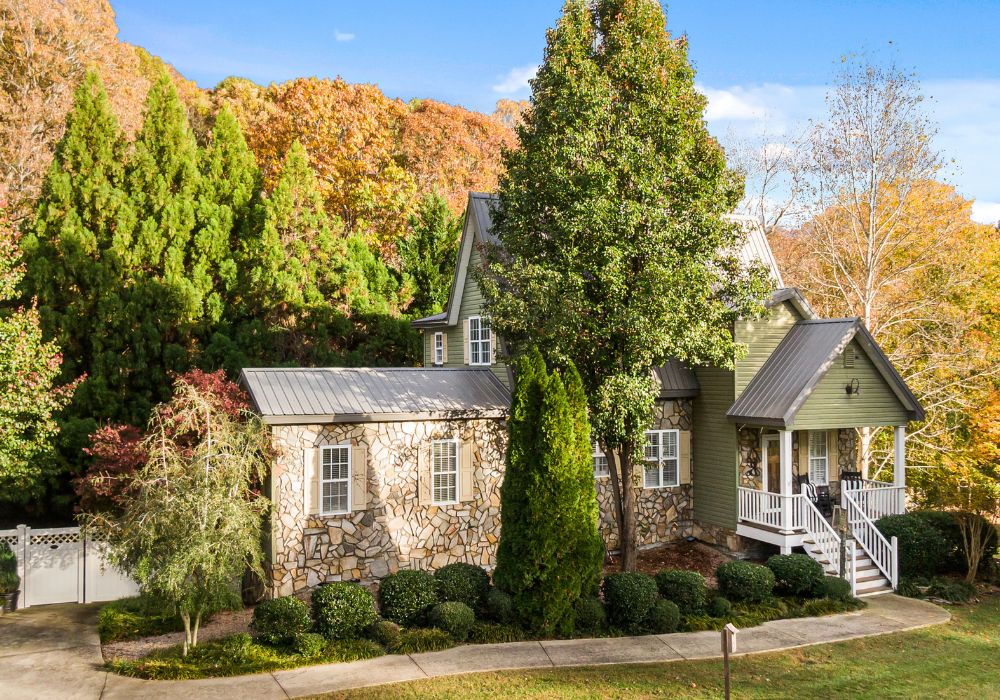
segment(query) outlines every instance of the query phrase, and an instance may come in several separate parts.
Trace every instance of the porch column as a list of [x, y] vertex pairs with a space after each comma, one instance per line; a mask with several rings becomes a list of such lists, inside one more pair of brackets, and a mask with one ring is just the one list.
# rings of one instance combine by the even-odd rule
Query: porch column
[[[793, 531], [792, 525], [793, 519], [793, 502], [791, 498], [793, 494], [792, 461], [792, 431], [782, 429], [779, 433], [779, 473], [780, 477], [779, 492], [782, 497], [781, 502], [782, 516], [782, 530], [789, 533]], [[791, 547], [781, 546], [781, 554], [787, 554], [791, 552]]]
[[904, 513], [906, 506], [905, 501], [906, 495], [905, 491], [906, 481], [906, 429], [905, 425], [895, 426], [894, 433], [894, 485], [901, 488], [898, 495], [897, 513]]

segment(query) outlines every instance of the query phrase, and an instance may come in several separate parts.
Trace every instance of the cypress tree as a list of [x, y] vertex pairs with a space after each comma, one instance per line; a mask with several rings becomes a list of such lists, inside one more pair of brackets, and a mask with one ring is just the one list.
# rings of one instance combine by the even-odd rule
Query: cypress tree
[[399, 252], [405, 274], [411, 279], [414, 286], [414, 297], [408, 311], [415, 316], [424, 316], [442, 311], [447, 301], [456, 259], [463, 219], [453, 214], [446, 200], [437, 191], [424, 196], [415, 215], [411, 216], [408, 235], [399, 242]]

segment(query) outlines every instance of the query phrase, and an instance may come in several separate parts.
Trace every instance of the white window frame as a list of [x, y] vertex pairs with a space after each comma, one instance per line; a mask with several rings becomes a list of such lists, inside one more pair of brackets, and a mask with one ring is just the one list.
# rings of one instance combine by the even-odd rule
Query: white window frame
[[[680, 431], [676, 429], [646, 431], [646, 443], [644, 447], [644, 458], [645, 466], [643, 476], [643, 487], [647, 489], [679, 487], [680, 483]], [[669, 450], [664, 449], [668, 442], [667, 436], [672, 436], [673, 454], [668, 454]], [[672, 465], [673, 469], [673, 480], [668, 482], [667, 475], [668, 467]], [[655, 436], [655, 440], [650, 440]]]
[[[595, 479], [610, 477], [610, 467], [605, 454], [601, 449], [598, 441], [593, 441], [592, 461]], [[599, 468], [602, 463], [604, 468]]]
[[[431, 461], [431, 501], [433, 505], [451, 505], [459, 503], [461, 471], [459, 462], [460, 458], [459, 442], [457, 438], [432, 440], [430, 457]], [[438, 462], [435, 456], [435, 450], [442, 445], [451, 445], [454, 451], [454, 469], [446, 471], [437, 471]], [[438, 500], [438, 488], [435, 482], [435, 478], [440, 475], [454, 475], [454, 498], [449, 500]]]
[[469, 364], [477, 366], [492, 366], [492, 330], [490, 324], [480, 316], [470, 316], [468, 320], [469, 334]]
[[[352, 446], [348, 444], [340, 444], [336, 445], [325, 445], [320, 447], [320, 493], [320, 515], [343, 515], [351, 512], [353, 494], [352, 489], [353, 466], [352, 461]], [[326, 478], [327, 455], [335, 450], [346, 450], [346, 477]], [[346, 508], [342, 510], [326, 508], [326, 485], [341, 484], [346, 484], [345, 501]], [[331, 493], [331, 498], [336, 497]]]
[[433, 334], [432, 342], [433, 364], [436, 365], [443, 365], [445, 360], [444, 353], [444, 333], [439, 331]]
[[[828, 433], [824, 430], [809, 430], [807, 440], [809, 475], [809, 480], [815, 486], [829, 486], [829, 454]], [[822, 446], [822, 454], [815, 448]], [[822, 472], [818, 471], [821, 467]]]

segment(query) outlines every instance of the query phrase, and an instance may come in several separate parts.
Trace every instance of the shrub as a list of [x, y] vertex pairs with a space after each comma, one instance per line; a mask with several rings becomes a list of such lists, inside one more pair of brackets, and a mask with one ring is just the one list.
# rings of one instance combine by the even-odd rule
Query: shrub
[[712, 617], [721, 618], [729, 617], [733, 611], [732, 603], [726, 598], [721, 596], [715, 596], [709, 605], [709, 612]]
[[367, 629], [367, 636], [378, 643], [389, 649], [393, 648], [398, 642], [401, 632], [399, 625], [389, 620], [378, 620]]
[[489, 588], [489, 577], [486, 571], [481, 567], [465, 563], [454, 563], [445, 566], [435, 571], [434, 576], [437, 599], [441, 602], [458, 602], [463, 603], [474, 610], [478, 610], [482, 605]]
[[702, 614], [700, 615], [693, 615], [685, 617], [684, 622], [684, 630], [692, 632], [714, 630], [720, 630], [726, 621]]
[[338, 582], [322, 585], [312, 592], [312, 608], [316, 631], [329, 640], [354, 639], [367, 627], [377, 620], [374, 600], [370, 592], [359, 584], [351, 583]]
[[734, 601], [761, 602], [772, 596], [775, 580], [774, 574], [767, 567], [743, 561], [730, 561], [719, 566], [717, 570], [717, 578], [720, 592], [727, 598]]
[[680, 611], [677, 605], [673, 601], [660, 599], [656, 601], [647, 614], [645, 619], [643, 625], [648, 632], [655, 634], [660, 634], [671, 633], [677, 630], [680, 620]]
[[0, 594], [12, 593], [18, 590], [20, 582], [20, 578], [17, 572], [17, 561], [16, 556], [6, 541], [0, 541]]
[[447, 632], [457, 641], [462, 642], [466, 640], [470, 630], [475, 621], [475, 614], [469, 606], [460, 602], [451, 601], [437, 604], [431, 610], [428, 616], [431, 625]]
[[658, 598], [656, 582], [651, 576], [640, 572], [616, 572], [605, 577], [603, 587], [608, 616], [612, 624], [627, 632], [636, 632], [640, 630], [646, 617]]
[[379, 591], [381, 610], [384, 617], [405, 627], [414, 626], [424, 621], [426, 614], [437, 602], [434, 577], [425, 571], [419, 570], [401, 570], [382, 579]]
[[408, 654], [443, 650], [453, 647], [455, 643], [452, 637], [444, 630], [433, 628], [418, 628], [403, 631], [396, 645], [391, 651], [400, 654]]
[[245, 663], [252, 660], [256, 655], [254, 647], [253, 640], [249, 634], [245, 633], [239, 633], [221, 640], [221, 650], [224, 655], [230, 659], [232, 663]]
[[824, 576], [818, 587], [816, 592], [818, 596], [832, 600], [843, 602], [851, 600], [853, 596], [850, 582], [842, 578], [829, 576]]
[[327, 644], [326, 638], [320, 634], [308, 632], [300, 632], [294, 636], [292, 643], [292, 647], [297, 654], [306, 658], [313, 658], [321, 655], [325, 651]]
[[902, 514], [883, 517], [876, 522], [876, 527], [889, 540], [894, 536], [898, 538], [900, 574], [906, 576], [922, 575], [929, 576], [943, 568], [947, 560], [948, 546], [944, 537], [923, 519], [912, 514]]
[[183, 625], [179, 617], [171, 611], [165, 609], [161, 602], [147, 596], [140, 596], [111, 602], [101, 608], [98, 619], [98, 629], [101, 642], [105, 643], [156, 635], [183, 630]]
[[298, 634], [308, 632], [312, 625], [308, 607], [303, 601], [293, 596], [285, 596], [262, 602], [255, 607], [250, 627], [258, 640], [265, 643], [275, 645], [290, 643]]
[[965, 545], [957, 517], [973, 518], [982, 520], [984, 524], [984, 531], [992, 534], [983, 550], [983, 554], [980, 564], [980, 569], [996, 555], [998, 547], [998, 540], [996, 528], [981, 515], [973, 513], [941, 511], [914, 511], [910, 515], [930, 526], [940, 533], [945, 542], [946, 551], [941, 570], [965, 573], [967, 569], [967, 564], [965, 556]]
[[803, 596], [816, 594], [825, 577], [823, 566], [806, 554], [795, 554], [783, 555], [779, 554], [769, 558], [766, 565], [774, 575], [777, 587], [783, 592], [794, 595]]
[[667, 569], [659, 572], [656, 576], [656, 583], [661, 597], [675, 603], [683, 615], [693, 614], [704, 610], [707, 598], [707, 591], [704, 577], [697, 572], [674, 569]]
[[926, 595], [943, 599], [953, 603], [963, 603], [967, 602], [976, 595], [976, 590], [975, 586], [965, 581], [961, 581], [943, 578], [935, 578], [927, 590]]
[[599, 633], [604, 629], [607, 619], [604, 605], [598, 598], [588, 596], [579, 598], [574, 605], [575, 617], [575, 629], [578, 633], [592, 635]]
[[807, 601], [802, 605], [802, 611], [805, 616], [814, 617], [838, 613], [844, 611], [843, 604], [844, 601], [838, 601], [833, 599], [821, 598]]
[[472, 627], [469, 634], [468, 641], [477, 644], [504, 643], [521, 641], [525, 638], [523, 631], [519, 628], [514, 626], [488, 622], [476, 622]]
[[510, 596], [506, 593], [495, 588], [491, 588], [487, 593], [485, 599], [485, 608], [487, 616], [492, 620], [501, 624], [511, 624], [514, 620], [513, 602]]
[[346, 639], [328, 643], [323, 656], [330, 661], [344, 663], [359, 660], [379, 657], [385, 655], [385, 649], [374, 641], [366, 639]]

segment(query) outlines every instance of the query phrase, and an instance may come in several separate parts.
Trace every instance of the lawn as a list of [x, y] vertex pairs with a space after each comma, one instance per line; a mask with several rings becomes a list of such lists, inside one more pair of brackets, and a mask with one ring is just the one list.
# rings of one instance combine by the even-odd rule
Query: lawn
[[[772, 654], [736, 658], [732, 662], [733, 698], [899, 698], [1000, 698], [1000, 596], [993, 595], [977, 605], [950, 608], [954, 618], [949, 624], [916, 631]], [[722, 694], [721, 660], [659, 664], [610, 666], [538, 671], [510, 671], [444, 678], [317, 696], [327, 700], [338, 698], [462, 698], [466, 700], [512, 698], [720, 698]]]

